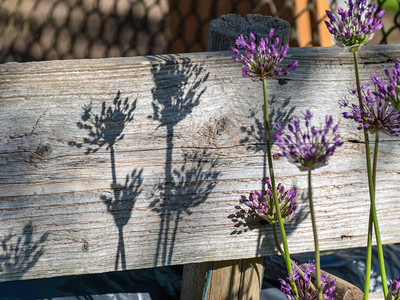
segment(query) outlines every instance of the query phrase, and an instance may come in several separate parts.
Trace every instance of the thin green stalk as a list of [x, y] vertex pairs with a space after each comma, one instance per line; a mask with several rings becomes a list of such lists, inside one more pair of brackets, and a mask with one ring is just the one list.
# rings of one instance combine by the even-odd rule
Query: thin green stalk
[[319, 300], [323, 300], [323, 296], [321, 284], [320, 262], [320, 254], [319, 250], [318, 237], [314, 210], [312, 198], [312, 193], [311, 174], [311, 170], [309, 170], [308, 173], [308, 195], [310, 210], [312, 224], [313, 230], [314, 243], [315, 253], [315, 271], [316, 283], [316, 287], [318, 290], [318, 298]]
[[376, 189], [376, 181], [377, 163], [378, 150], [379, 142], [379, 132], [376, 132], [375, 137], [374, 153], [373, 160], [373, 175], [374, 193]]
[[[284, 253], [281, 247], [277, 236], [276, 226], [274, 223], [272, 226], [274, 238], [275, 244], [277, 248], [279, 253], [284, 257]], [[291, 261], [292, 265], [293, 265], [297, 268], [298, 268], [300, 274], [304, 279], [304, 273], [292, 259]], [[310, 287], [312, 290], [316, 290], [316, 289], [313, 283], [311, 281], [310, 283]]]
[[[374, 226], [378, 253], [378, 257], [382, 281], [382, 285], [385, 299], [386, 299], [388, 292], [384, 262], [383, 249], [381, 241], [379, 228], [376, 210], [375, 198], [374, 177], [373, 172], [371, 168], [371, 164], [370, 151], [368, 131], [364, 127], [364, 135], [366, 155], [367, 166], [368, 180], [370, 200], [370, 212]], [[358, 98], [361, 111], [363, 108], [360, 83], [358, 64], [357, 51], [353, 52], [355, 71], [357, 88]], [[372, 234], [372, 225], [368, 233], [368, 234]], [[369, 281], [364, 284], [369, 287]], [[366, 275], [366, 279], [370, 277]]]
[[364, 286], [364, 293], [363, 300], [368, 300], [369, 292], [369, 287], [371, 271], [372, 250], [372, 228], [373, 224], [372, 215], [372, 208], [370, 205], [370, 210], [368, 228], [367, 246], [366, 261], [365, 279]]
[[[280, 209], [275, 180], [272, 162], [271, 146], [270, 137], [269, 119], [268, 110], [268, 100], [266, 80], [265, 78], [263, 81], [264, 109], [265, 132], [267, 151], [268, 165], [271, 182], [273, 193], [273, 198], [278, 219], [278, 222], [281, 235], [282, 242], [284, 250], [284, 256], [288, 273], [289, 275], [292, 274], [292, 269], [291, 262], [287, 240], [284, 226], [283, 221], [281, 214]], [[291, 281], [291, 285], [297, 296], [298, 296], [298, 292], [295, 284]]]
[[[367, 252], [366, 257], [366, 267], [365, 276], [364, 295], [363, 299], [368, 300], [369, 290], [369, 286], [371, 270], [372, 250], [372, 228], [373, 224], [372, 215], [373, 215], [372, 211], [372, 207], [370, 205], [370, 210], [368, 228]], [[375, 143], [373, 161], [373, 176], [374, 194], [376, 190], [376, 180], [377, 160], [379, 140], [379, 132], [376, 132], [375, 139]]]
[[286, 256], [284, 254], [284, 252], [281, 247], [277, 236], [276, 226], [274, 223], [272, 226], [274, 239], [275, 243], [276, 246], [278, 251], [281, 255], [282, 257]]

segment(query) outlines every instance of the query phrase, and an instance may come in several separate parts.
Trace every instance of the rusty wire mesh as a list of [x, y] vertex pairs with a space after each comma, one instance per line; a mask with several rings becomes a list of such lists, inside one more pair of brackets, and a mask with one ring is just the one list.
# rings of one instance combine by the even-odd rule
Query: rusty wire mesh
[[[296, 23], [297, 18], [293, 0], [138, 0], [1, 0], [0, 5], [0, 63], [11, 61], [26, 61], [75, 58], [92, 58], [205, 51], [207, 42], [208, 28], [211, 21], [224, 14], [235, 13], [243, 16], [249, 13], [257, 13], [279, 17], [291, 23], [292, 27], [290, 45], [299, 46]], [[374, 43], [400, 42], [400, 6], [398, 11], [385, 18], [385, 27]], [[318, 24], [322, 22], [315, 10], [316, 0], [308, 0], [307, 11], [301, 12], [309, 14], [311, 21], [312, 40], [307, 45], [320, 46]], [[385, 0], [378, 0], [381, 8]], [[336, 4], [334, 0], [332, 4], [333, 9]]]

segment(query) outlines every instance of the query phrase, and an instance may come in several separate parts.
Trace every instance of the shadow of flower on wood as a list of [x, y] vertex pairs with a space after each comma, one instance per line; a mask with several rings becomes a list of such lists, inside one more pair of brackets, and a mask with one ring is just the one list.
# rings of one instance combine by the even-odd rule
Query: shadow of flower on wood
[[100, 198], [102, 199], [106, 206], [108, 211], [113, 217], [119, 233], [119, 239], [115, 266], [115, 270], [118, 270], [118, 263], [121, 259], [121, 266], [124, 271], [126, 269], [125, 248], [123, 233], [123, 227], [129, 222], [136, 198], [141, 192], [141, 188], [143, 181], [142, 174], [143, 168], [139, 171], [135, 170], [129, 175], [127, 175], [124, 185], [118, 184], [112, 186], [113, 194], [103, 193]]
[[[256, 116], [259, 112], [254, 110], [250, 112], [249, 119], [254, 119], [254, 124], [247, 127], [243, 126], [241, 127], [241, 131], [246, 134], [246, 137], [239, 142], [244, 143], [252, 143], [246, 146], [246, 150], [251, 150], [257, 153], [261, 151], [266, 153], [265, 138], [265, 127], [264, 120], [259, 118]], [[289, 98], [283, 100], [281, 105], [277, 109], [275, 103], [278, 101], [273, 96], [270, 102], [269, 113], [269, 119], [272, 124], [285, 124], [290, 121], [295, 110], [295, 107], [291, 107], [290, 109], [285, 109], [290, 103], [291, 99]], [[271, 139], [272, 145], [276, 142], [272, 137]], [[264, 107], [259, 109], [264, 109]]]
[[207, 89], [203, 85], [209, 77], [209, 72], [206, 73], [203, 67], [197, 64], [192, 63], [189, 58], [178, 55], [162, 55], [151, 58], [151, 62], [158, 63], [151, 69], [156, 87], [152, 89], [153, 99], [152, 105], [154, 113], [150, 118], [159, 121], [161, 126], [167, 126], [168, 132], [177, 124], [188, 116], [192, 112], [193, 108], [200, 104], [200, 98]]
[[119, 90], [113, 101], [113, 105], [107, 107], [106, 103], [103, 101], [100, 114], [96, 115], [92, 114], [92, 103], [83, 107], [83, 112], [81, 116], [82, 122], [77, 122], [77, 126], [81, 129], [87, 130], [89, 138], [84, 138], [82, 143], [70, 143], [71, 146], [81, 147], [85, 144], [91, 146], [86, 148], [86, 154], [98, 152], [97, 151], [105, 145], [107, 146], [106, 150], [114, 151], [112, 148], [117, 141], [121, 140], [125, 137], [122, 133], [127, 123], [131, 122], [133, 119], [133, 113], [136, 108], [137, 100], [130, 104], [128, 96], [125, 100], [122, 100], [120, 91]]
[[1, 241], [0, 268], [0, 279], [13, 280], [21, 279], [25, 273], [29, 271], [37, 262], [44, 253], [44, 243], [48, 240], [49, 232], [44, 233], [36, 242], [34, 239], [34, 228], [31, 222], [23, 226], [22, 235], [10, 234]]
[[171, 264], [175, 241], [179, 223], [183, 219], [182, 214], [191, 214], [190, 208], [197, 206], [204, 202], [215, 185], [215, 181], [219, 173], [213, 171], [216, 161], [207, 150], [195, 152], [191, 154], [184, 154], [184, 161], [181, 168], [173, 167], [175, 126], [186, 118], [200, 102], [202, 96], [206, 90], [205, 84], [210, 74], [200, 65], [192, 62], [189, 58], [179, 55], [160, 55], [148, 58], [153, 65], [152, 71], [155, 86], [152, 90], [153, 102], [152, 101], [153, 113], [149, 118], [159, 122], [158, 128], [165, 127], [166, 133], [165, 182], [158, 186], [156, 191], [159, 195], [150, 205], [160, 216], [159, 236], [157, 246], [157, 250], [154, 260], [154, 265], [162, 265]]
[[[258, 111], [251, 111], [249, 118], [254, 120], [254, 124], [246, 127], [244, 126], [241, 127], [241, 132], [246, 134], [245, 138], [240, 141], [243, 144], [247, 144], [246, 149], [252, 151], [256, 153], [263, 152], [263, 171], [262, 178], [267, 177], [267, 151], [265, 139], [265, 127], [264, 120], [257, 117]], [[276, 97], [273, 96], [270, 102], [269, 113], [269, 120], [271, 120], [271, 124], [286, 124], [290, 121], [295, 110], [295, 107], [291, 107], [290, 109], [286, 109], [292, 99], [288, 98], [282, 101], [282, 105], [277, 108], [274, 104], [277, 102]], [[275, 143], [275, 139], [273, 138], [271, 133], [271, 146]], [[261, 189], [264, 190], [265, 186], [264, 181], [263, 181]], [[273, 155], [274, 160], [277, 155]]]
[[213, 157], [207, 150], [194, 152], [190, 155], [184, 154], [184, 161], [180, 169], [172, 169], [172, 174], [165, 183], [161, 184], [157, 187], [158, 196], [150, 205], [161, 217], [158, 245], [156, 256], [157, 260], [161, 255], [161, 260], [162, 264], [171, 264], [174, 247], [179, 223], [183, 218], [183, 214], [191, 215], [191, 209], [199, 205], [205, 201], [215, 186], [218, 177], [220, 173], [213, 170], [217, 164], [218, 159]]
[[111, 187], [112, 192], [108, 193], [103, 193], [100, 197], [106, 206], [107, 210], [113, 217], [119, 233], [119, 237], [115, 265], [115, 270], [118, 270], [119, 261], [121, 264], [121, 269], [126, 270], [126, 261], [123, 228], [129, 222], [136, 199], [141, 192], [141, 187], [143, 183], [142, 173], [143, 169], [139, 170], [135, 169], [130, 174], [126, 175], [124, 184], [118, 184], [115, 160], [115, 144], [124, 138], [123, 132], [127, 124], [133, 120], [133, 114], [136, 107], [137, 100], [130, 103], [129, 98], [122, 99], [119, 90], [111, 105], [107, 106], [103, 101], [99, 115], [92, 112], [92, 103], [83, 107], [83, 112], [81, 116], [81, 122], [77, 122], [78, 128], [88, 131], [88, 137], [83, 138], [83, 143], [71, 142], [70, 146], [81, 148], [86, 145], [86, 154], [95, 153], [103, 147], [110, 152], [110, 158], [112, 181]]

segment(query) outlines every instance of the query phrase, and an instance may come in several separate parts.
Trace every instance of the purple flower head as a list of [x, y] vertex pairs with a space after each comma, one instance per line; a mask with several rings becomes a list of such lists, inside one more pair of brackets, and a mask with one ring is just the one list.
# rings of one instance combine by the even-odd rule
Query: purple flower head
[[325, 124], [320, 126], [318, 128], [311, 124], [312, 114], [308, 109], [303, 115], [302, 118], [294, 117], [287, 125], [287, 129], [283, 126], [278, 126], [274, 137], [282, 151], [279, 155], [287, 158], [290, 162], [294, 164], [302, 171], [308, 171], [328, 164], [328, 157], [334, 154], [336, 148], [339, 147], [343, 144], [337, 132], [338, 125], [333, 125], [333, 121], [332, 116], [325, 116]]
[[[358, 129], [360, 130], [364, 128], [372, 133], [381, 132], [393, 136], [400, 136], [400, 111], [399, 111], [391, 105], [389, 92], [390, 90], [389, 85], [383, 81], [381, 77], [372, 76], [370, 86], [361, 86], [362, 108], [358, 105], [354, 104], [350, 104], [347, 98], [343, 99], [339, 103], [341, 107], [350, 110], [342, 113], [345, 119], [352, 119], [358, 123]], [[348, 91], [352, 96], [357, 97], [357, 89], [355, 88]]]
[[[274, 203], [273, 198], [273, 193], [271, 184], [270, 180], [267, 176], [264, 181], [267, 185], [267, 190], [262, 192], [256, 191], [250, 193], [249, 199], [244, 203], [252, 209], [253, 209], [256, 214], [260, 216], [271, 224], [276, 224], [278, 220]], [[277, 187], [278, 200], [279, 200], [282, 219], [286, 222], [290, 220], [292, 215], [296, 208], [296, 200], [297, 190], [293, 189], [289, 190], [285, 190], [284, 186], [279, 183]]]
[[391, 76], [389, 70], [385, 69], [385, 73], [388, 78], [388, 81], [383, 81], [380, 77], [372, 76], [371, 78], [374, 84], [376, 89], [374, 93], [376, 96], [386, 100], [396, 109], [400, 112], [400, 68], [399, 63], [400, 62], [396, 61]]
[[348, 0], [347, 10], [340, 7], [339, 6], [335, 14], [329, 11], [326, 11], [330, 22], [326, 21], [325, 22], [329, 31], [333, 36], [336, 44], [343, 47], [350, 46], [350, 51], [357, 51], [370, 40], [372, 39], [376, 31], [380, 30], [382, 27], [381, 19], [384, 13], [383, 10], [378, 13], [375, 19], [374, 14], [377, 9], [377, 4], [369, 0]]
[[[242, 76], [245, 78], [250, 77], [255, 82], [258, 80], [262, 81], [267, 78], [282, 76], [286, 76], [291, 70], [295, 70], [298, 66], [298, 62], [296, 61], [283, 68], [277, 69], [278, 65], [284, 58], [289, 47], [289, 44], [284, 45], [277, 49], [279, 42], [279, 37], [273, 38], [274, 33], [274, 29], [271, 29], [267, 38], [260, 38], [260, 43], [256, 45], [256, 38], [253, 33], [250, 33], [249, 37], [245, 37], [241, 35], [237, 37], [236, 42], [237, 48], [231, 48], [234, 53], [233, 60], [236, 62], [240, 62], [244, 65], [242, 68]], [[238, 49], [242, 49], [242, 48], [246, 50], [246, 56], [240, 54]]]
[[[281, 291], [285, 294], [288, 299], [295, 300], [295, 293], [292, 289], [290, 282], [294, 282], [298, 290], [299, 300], [318, 300], [318, 291], [315, 289], [316, 281], [313, 277], [315, 274], [315, 265], [312, 263], [308, 263], [304, 268], [298, 267], [293, 263], [293, 270], [292, 274], [288, 277], [286, 281], [282, 279], [279, 279], [281, 286]], [[337, 295], [334, 291], [335, 291], [335, 280], [331, 281], [329, 275], [321, 275], [321, 286], [324, 300], [334, 300]], [[309, 284], [312, 283], [313, 287]]]
[[387, 299], [390, 300], [400, 300], [400, 276], [397, 276], [395, 280], [391, 282], [391, 284], [389, 292]]

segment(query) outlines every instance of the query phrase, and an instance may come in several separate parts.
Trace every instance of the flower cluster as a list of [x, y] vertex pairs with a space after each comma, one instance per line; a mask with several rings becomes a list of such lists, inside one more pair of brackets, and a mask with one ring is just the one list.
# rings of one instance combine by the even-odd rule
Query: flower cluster
[[[294, 282], [296, 286], [299, 296], [298, 300], [318, 300], [318, 291], [315, 287], [315, 279], [312, 277], [315, 276], [315, 265], [311, 263], [306, 264], [305, 268], [298, 267], [293, 264], [293, 273], [287, 279], [287, 281], [280, 279], [279, 280], [281, 284], [281, 291], [285, 294], [288, 299], [295, 300], [295, 293], [290, 285], [290, 281]], [[331, 281], [329, 275], [321, 276], [321, 286], [324, 300], [334, 300], [337, 295], [334, 291], [335, 291], [335, 280]]]
[[[283, 60], [287, 52], [289, 46], [288, 44], [281, 46], [278, 51], [277, 49], [279, 42], [279, 38], [277, 37], [273, 40], [274, 29], [271, 29], [269, 33], [268, 37], [260, 39], [258, 47], [255, 42], [256, 38], [252, 32], [248, 38], [241, 35], [236, 39], [237, 48], [231, 48], [235, 55], [232, 57], [235, 62], [240, 62], [244, 65], [242, 68], [242, 76], [245, 78], [250, 77], [255, 82], [258, 80], [262, 81], [267, 78], [278, 76], [286, 76], [291, 70], [295, 70], [299, 63], [296, 61], [281, 69], [277, 69], [278, 64]], [[246, 50], [246, 56], [240, 54], [239, 49], [243, 49], [242, 48]]]
[[376, 87], [375, 95], [390, 102], [393, 107], [400, 111], [400, 70], [399, 63], [397, 60], [393, 69], [393, 76], [391, 76], [389, 70], [385, 69], [385, 73], [388, 77], [389, 81], [387, 82], [382, 81], [380, 77], [373, 76], [372, 79]]
[[[400, 136], [400, 112], [391, 105], [388, 99], [389, 87], [380, 77], [372, 77], [372, 84], [368, 86], [361, 86], [362, 109], [359, 105], [353, 104], [350, 105], [348, 98], [343, 99], [339, 103], [342, 108], [350, 109], [350, 112], [342, 112], [345, 119], [352, 119], [359, 124], [358, 129], [360, 130], [364, 128], [373, 133], [380, 132], [395, 136]], [[349, 93], [357, 98], [357, 89], [350, 89]]]
[[[273, 198], [273, 193], [271, 184], [270, 180], [267, 176], [264, 181], [267, 185], [268, 189], [262, 192], [256, 191], [250, 193], [249, 200], [244, 203], [252, 209], [260, 216], [271, 224], [276, 224], [278, 220], [274, 203]], [[279, 183], [277, 187], [278, 200], [279, 200], [282, 219], [287, 222], [290, 218], [296, 208], [296, 200], [297, 190], [291, 189], [286, 191], [283, 185]]]
[[387, 300], [400, 300], [400, 276], [397, 276], [395, 280], [391, 283], [390, 290], [388, 295]]
[[342, 46], [352, 46], [351, 50], [356, 51], [362, 46], [366, 44], [371, 39], [372, 39], [376, 31], [380, 30], [382, 27], [381, 19], [384, 13], [383, 10], [378, 13], [374, 19], [374, 14], [377, 9], [377, 4], [369, 0], [348, 0], [348, 10], [339, 7], [335, 14], [329, 11], [326, 11], [330, 22], [326, 21], [325, 22], [330, 33], [332, 34], [337, 45]]
[[334, 154], [336, 148], [344, 144], [340, 141], [340, 137], [337, 133], [338, 125], [333, 126], [333, 121], [332, 116], [326, 116], [325, 121], [325, 126], [321, 125], [318, 129], [311, 124], [312, 114], [308, 109], [303, 115], [304, 127], [301, 126], [301, 121], [299, 117], [294, 117], [287, 126], [289, 132], [284, 133], [285, 131], [285, 126], [277, 126], [277, 131], [274, 136], [278, 145], [282, 151], [279, 155], [287, 158], [290, 162], [294, 164], [302, 171], [309, 171], [328, 164], [328, 157]]

